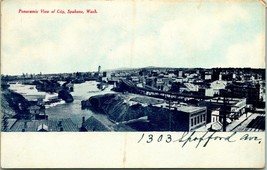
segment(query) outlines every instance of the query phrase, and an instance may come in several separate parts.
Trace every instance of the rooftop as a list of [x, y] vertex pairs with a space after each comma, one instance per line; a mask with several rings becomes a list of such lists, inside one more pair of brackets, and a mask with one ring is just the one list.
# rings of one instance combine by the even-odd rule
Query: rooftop
[[207, 108], [205, 107], [199, 107], [191, 106], [187, 105], [189, 106], [178, 106], [176, 107], [178, 111], [180, 111], [188, 113], [193, 113], [205, 110]]
[[68, 119], [52, 120], [18, 120], [12, 124], [12, 125], [9, 130], [9, 131], [14, 132], [21, 132], [24, 128], [26, 132], [35, 132], [43, 125], [44, 127], [44, 125], [48, 127], [48, 131], [53, 132], [61, 131], [60, 130], [60, 128], [63, 128], [63, 131], [73, 132], [77, 132], [78, 130], [77, 124], [76, 126], [69, 117]]
[[[243, 101], [245, 99], [243, 98], [227, 98], [226, 96], [225, 100], [227, 104], [235, 105], [236, 104], [239, 102]], [[216, 97], [216, 98], [205, 100], [208, 102], [219, 103], [223, 104], [224, 102], [224, 101], [223, 97]]]
[[225, 88], [227, 84], [227, 82], [226, 81], [218, 80], [213, 82], [212, 82], [210, 86], [212, 89], [225, 89]]
[[[195, 106], [184, 104], [172, 104], [170, 105], [171, 109], [171, 110], [176, 109], [178, 110], [176, 111], [179, 111], [191, 114], [194, 113], [206, 110], [206, 107], [201, 107]], [[165, 108], [169, 108], [169, 104], [165, 102], [166, 103], [161, 104], [153, 105], [159, 107], [163, 106]]]

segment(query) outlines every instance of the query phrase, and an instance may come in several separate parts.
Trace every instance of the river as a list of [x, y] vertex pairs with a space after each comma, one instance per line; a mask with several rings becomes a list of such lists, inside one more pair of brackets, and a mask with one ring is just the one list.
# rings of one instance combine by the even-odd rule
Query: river
[[[97, 82], [95, 81], [86, 81], [86, 82], [79, 84], [74, 84], [74, 91], [72, 92], [71, 93], [74, 99], [75, 100], [71, 103], [66, 103], [63, 101], [46, 106], [46, 114], [48, 115], [49, 119], [60, 119], [71, 118], [73, 122], [79, 126], [79, 128], [82, 122], [82, 117], [85, 117], [85, 119], [89, 118], [92, 114], [94, 114], [91, 110], [85, 109], [87, 110], [82, 110], [81, 107], [81, 101], [87, 99], [92, 96], [102, 94], [111, 93], [115, 93], [110, 89], [114, 86], [110, 85], [104, 90], [102, 91], [97, 88]], [[10, 85], [10, 89], [14, 91], [23, 95], [26, 99], [31, 100], [35, 100], [38, 98], [42, 98], [45, 100], [49, 100], [47, 99], [52, 98], [58, 94], [54, 93], [56, 94], [51, 94], [44, 92], [38, 92], [33, 85], [11, 84]]]

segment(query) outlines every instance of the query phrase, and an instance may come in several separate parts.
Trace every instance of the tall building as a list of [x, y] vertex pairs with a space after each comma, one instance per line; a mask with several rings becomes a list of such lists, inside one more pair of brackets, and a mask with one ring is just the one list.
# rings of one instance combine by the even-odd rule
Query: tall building
[[230, 89], [230, 95], [231, 97], [242, 98], [246, 98], [248, 104], [253, 104], [255, 106], [259, 103], [260, 97], [260, 86], [259, 84], [245, 83], [232, 83], [225, 88]]

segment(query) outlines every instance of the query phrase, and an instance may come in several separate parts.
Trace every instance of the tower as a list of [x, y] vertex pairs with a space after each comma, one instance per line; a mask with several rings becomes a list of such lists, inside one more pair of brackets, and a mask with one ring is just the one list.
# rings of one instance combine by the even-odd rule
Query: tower
[[99, 75], [101, 70], [101, 66], [98, 66], [98, 75]]

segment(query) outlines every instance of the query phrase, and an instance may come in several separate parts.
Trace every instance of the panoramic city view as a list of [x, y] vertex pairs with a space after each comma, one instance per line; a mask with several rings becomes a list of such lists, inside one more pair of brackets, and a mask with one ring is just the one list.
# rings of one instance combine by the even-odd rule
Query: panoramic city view
[[[93, 1], [89, 3], [70, 5], [68, 3], [52, 5], [48, 3], [36, 3], [33, 7], [24, 3], [7, 3], [3, 11], [5, 17], [1, 47], [1, 100], [2, 132], [82, 132], [103, 131], [122, 132], [147, 131], [163, 131], [244, 132], [265, 131], [265, 27], [264, 16], [265, 10], [260, 3], [251, 1], [244, 3], [234, 2], [220, 3], [216, 2], [194, 3], [190, 2], [176, 3], [174, 1], [153, 3], [149, 1], [140, 1], [132, 3], [112, 3], [108, 1], [104, 4]], [[74, 8], [82, 13], [63, 14], [55, 11], [63, 11], [74, 10]], [[34, 13], [19, 11], [37, 11]], [[91, 13], [85, 11], [96, 11]]]
[[11, 132], [56, 132], [65, 131], [70, 132], [103, 131], [221, 131], [265, 131], [265, 69], [241, 68], [214, 68], [210, 69], [198, 68], [174, 68], [150, 67], [131, 69], [120, 69], [103, 71], [100, 66], [93, 72], [81, 72], [54, 74], [24, 74], [15, 76], [1, 75], [1, 92], [2, 131]]

